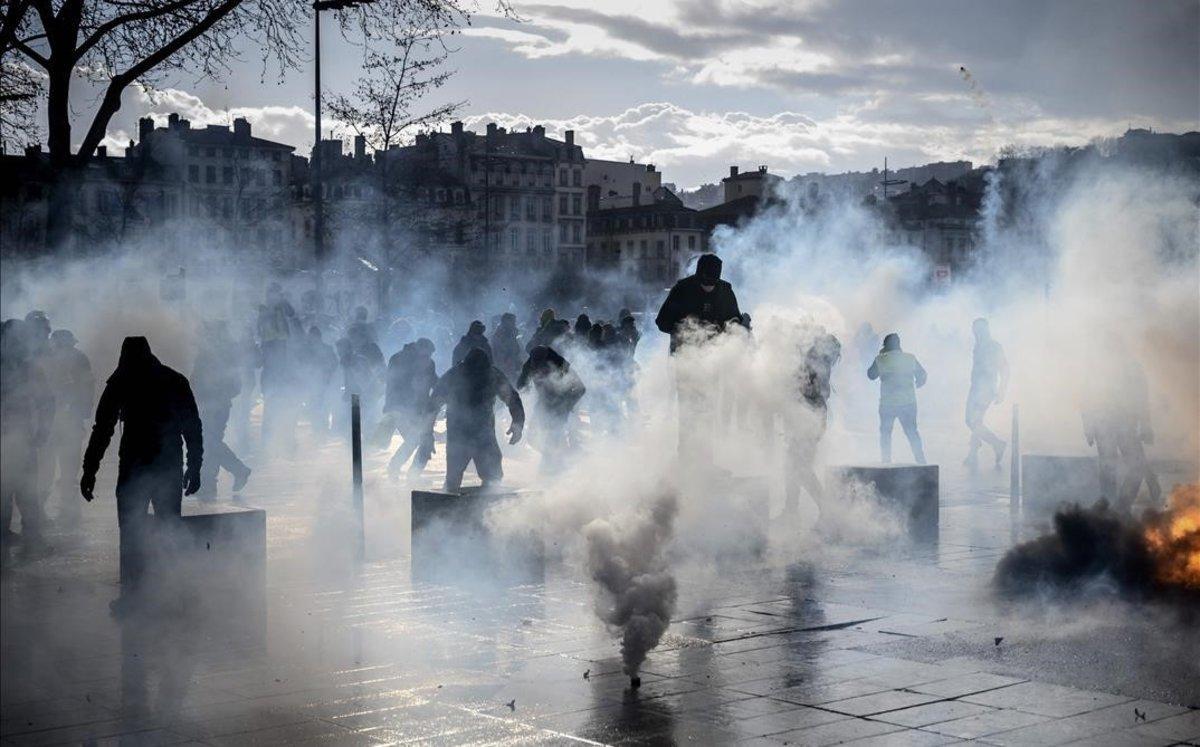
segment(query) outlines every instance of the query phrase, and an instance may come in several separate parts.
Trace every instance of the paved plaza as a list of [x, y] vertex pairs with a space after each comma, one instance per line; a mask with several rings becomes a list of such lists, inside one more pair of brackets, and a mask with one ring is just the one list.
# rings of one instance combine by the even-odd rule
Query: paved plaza
[[[240, 624], [236, 609], [207, 620], [174, 617], [169, 608], [114, 621], [106, 605], [117, 593], [116, 533], [110, 474], [105, 475], [80, 533], [55, 535], [56, 555], [32, 562], [5, 558], [3, 575], [2, 744], [647, 744], [698, 743], [941, 745], [964, 741], [996, 745], [1200, 745], [1200, 636], [1196, 622], [1174, 604], [1128, 602], [1100, 589], [1070, 600], [998, 598], [989, 586], [995, 563], [1010, 545], [1039, 531], [1038, 521], [1009, 513], [1007, 474], [943, 468], [939, 542], [882, 548], [815, 542], [794, 552], [679, 566], [677, 612], [665, 637], [644, 665], [639, 690], [622, 674], [618, 642], [593, 613], [593, 585], [570, 559], [551, 561], [539, 583], [502, 587], [476, 579], [448, 585], [414, 581], [410, 572], [408, 495], [383, 477], [384, 454], [368, 455], [366, 494], [367, 561], [356, 566], [346, 530], [349, 472], [345, 445], [331, 445], [303, 460], [279, 461], [258, 469], [243, 502], [267, 511], [266, 622]], [[799, 530], [774, 525], [773, 545], [780, 534]]]

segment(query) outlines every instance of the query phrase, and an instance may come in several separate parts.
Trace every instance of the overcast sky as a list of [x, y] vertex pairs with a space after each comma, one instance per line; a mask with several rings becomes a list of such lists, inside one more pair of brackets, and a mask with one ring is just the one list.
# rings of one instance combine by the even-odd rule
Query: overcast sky
[[[656, 163], [668, 181], [687, 187], [718, 179], [735, 163], [747, 168], [764, 163], [780, 174], [865, 170], [881, 165], [886, 155], [893, 167], [960, 158], [984, 163], [1007, 144], [1082, 144], [1097, 136], [1120, 135], [1129, 125], [1174, 131], [1200, 129], [1200, 4], [1197, 0], [1129, 2], [1055, 0], [843, 2], [808, 0], [733, 2], [726, 0], [549, 0], [518, 2], [519, 23], [480, 12], [462, 38], [450, 64], [459, 72], [440, 93], [439, 100], [466, 100], [461, 118], [479, 130], [488, 119], [519, 126], [544, 122], [553, 135], [573, 127], [588, 156]], [[249, 55], [230, 82], [168, 80], [156, 102], [132, 92], [109, 132], [113, 142], [126, 142], [139, 115], [177, 110], [197, 122], [229, 122], [234, 115], [251, 118], [257, 134], [293, 144], [306, 156], [311, 142], [311, 69], [299, 69], [277, 82]], [[327, 91], [352, 86], [357, 60], [353, 50], [329, 45], [323, 67]]]

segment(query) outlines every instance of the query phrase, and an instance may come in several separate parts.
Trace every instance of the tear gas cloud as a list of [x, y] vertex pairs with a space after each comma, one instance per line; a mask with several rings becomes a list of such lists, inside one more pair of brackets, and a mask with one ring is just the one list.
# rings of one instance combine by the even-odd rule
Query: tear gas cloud
[[[1085, 383], [1115, 379], [1128, 358], [1139, 361], [1148, 379], [1158, 455], [1195, 459], [1200, 441], [1195, 413], [1200, 411], [1200, 296], [1197, 292], [1197, 179], [1124, 166], [1093, 164], [1070, 173], [994, 172], [988, 179], [977, 259], [971, 270], [947, 287], [931, 287], [929, 262], [917, 248], [894, 244], [875, 210], [856, 201], [807, 202], [800, 189], [783, 188], [774, 204], [740, 227], [717, 229], [712, 242], [753, 325], [668, 356], [664, 337], [644, 324], [636, 374], [630, 382], [582, 347], [561, 350], [589, 390], [581, 405], [592, 427], [582, 432], [579, 452], [555, 474], [516, 477], [539, 490], [518, 508], [489, 516], [494, 530], [526, 532], [534, 526], [563, 546], [573, 569], [596, 580], [600, 617], [622, 630], [627, 668], [634, 672], [675, 610], [675, 570], [683, 563], [708, 564], [756, 535], [752, 521], [761, 495], [744, 478], [764, 476], [769, 495], [778, 495], [786, 435], [810, 426], [816, 415], [798, 396], [795, 381], [804, 351], [821, 329], [840, 338], [844, 356], [834, 369], [828, 433], [823, 440], [820, 463], [876, 461], [876, 388], [864, 375], [879, 340], [861, 332], [868, 323], [878, 335], [895, 330], [929, 371], [929, 384], [918, 395], [925, 432], [962, 447], [931, 443], [931, 462], [959, 459], [967, 441], [962, 419], [971, 362], [971, 320], [986, 316], [1013, 369], [1008, 401], [1022, 405], [1025, 450], [1084, 454], [1079, 395]], [[101, 380], [111, 371], [123, 336], [145, 334], [163, 361], [188, 374], [201, 319], [225, 318], [234, 330], [250, 330], [267, 283], [279, 281], [294, 302], [314, 286], [311, 274], [284, 275], [213, 244], [197, 230], [183, 254], [133, 242], [79, 259], [42, 263], [6, 259], [0, 312], [7, 318], [44, 308], [55, 326], [73, 329]], [[556, 287], [544, 277], [527, 277], [455, 293], [458, 278], [436, 262], [411, 260], [407, 280], [383, 292], [371, 269], [331, 274], [327, 307], [300, 314], [340, 335], [358, 304], [376, 308], [384, 357], [418, 336], [434, 338], [442, 372], [454, 341], [470, 321], [513, 311], [523, 326], [544, 305], [577, 312], [584, 303], [609, 319], [619, 306], [655, 310], [662, 297], [654, 293], [642, 305], [619, 274], [593, 273], [573, 287]], [[898, 524], [852, 487], [827, 485], [829, 495], [858, 497], [826, 500], [822, 514], [844, 528], [825, 541], [877, 546], [895, 541]], [[694, 390], [710, 409], [712, 454], [677, 453], [677, 388]], [[373, 241], [345, 227], [336, 235], [340, 267]], [[158, 281], [181, 266], [188, 267], [185, 300], [164, 300]], [[795, 536], [783, 547], [791, 554], [809, 549], [817, 537]], [[630, 406], [615, 404], [605, 395], [628, 389]], [[323, 499], [310, 489], [314, 518]], [[818, 506], [808, 503], [805, 522], [813, 522]], [[327, 547], [311, 546], [315, 560]], [[381, 478], [368, 473], [368, 488]]]

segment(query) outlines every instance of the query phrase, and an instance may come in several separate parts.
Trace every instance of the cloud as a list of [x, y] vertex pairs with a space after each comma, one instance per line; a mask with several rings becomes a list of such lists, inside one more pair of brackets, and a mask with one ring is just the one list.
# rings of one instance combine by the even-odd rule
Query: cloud
[[968, 65], [994, 98], [1025, 97], [1053, 116], [1159, 116], [1196, 121], [1200, 105], [1200, 4], [1187, 0], [1134, 3], [1121, 0], [1062, 0], [1049, 4], [1028, 0], [1005, 3], [964, 3], [953, 0], [916, 0], [906, 3], [844, 3], [821, 0], [774, 2], [735, 0], [669, 0], [633, 8], [626, 4], [581, 4], [575, 0], [543, 1], [518, 7], [541, 30], [555, 29], [562, 37], [512, 48], [531, 57], [558, 55], [613, 57], [662, 62], [662, 78], [696, 85], [768, 90], [793, 95], [869, 97], [887, 93], [945, 94], [962, 92], [965, 86], [955, 73], [959, 65]]

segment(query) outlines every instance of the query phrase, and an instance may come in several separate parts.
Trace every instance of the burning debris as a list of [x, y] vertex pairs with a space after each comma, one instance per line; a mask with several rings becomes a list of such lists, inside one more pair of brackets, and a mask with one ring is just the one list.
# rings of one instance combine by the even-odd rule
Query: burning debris
[[639, 670], [648, 652], [657, 645], [668, 626], [676, 601], [676, 582], [666, 565], [663, 550], [671, 536], [673, 523], [678, 510], [677, 499], [673, 493], [667, 493], [658, 499], [628, 527], [617, 527], [603, 519], [595, 519], [585, 529], [590, 574], [600, 587], [601, 594], [596, 603], [597, 614], [610, 626], [622, 632], [621, 649], [625, 673], [631, 678], [631, 688], [640, 686]]
[[1113, 510], [1104, 500], [1089, 508], [1072, 505], [1058, 511], [1054, 518], [1054, 532], [1013, 548], [1000, 560], [993, 581], [1002, 592], [1021, 595], [1047, 586], [1062, 589], [1079, 588], [1092, 582], [1109, 582], [1122, 592], [1137, 595], [1175, 591], [1200, 592], [1200, 483], [1175, 487], [1165, 511], [1148, 510], [1139, 521]]

